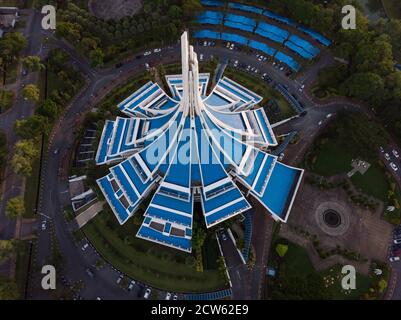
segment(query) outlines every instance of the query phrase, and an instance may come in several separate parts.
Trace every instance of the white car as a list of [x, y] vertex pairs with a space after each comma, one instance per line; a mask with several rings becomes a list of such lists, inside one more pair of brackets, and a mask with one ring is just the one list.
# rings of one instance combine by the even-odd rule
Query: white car
[[230, 50], [233, 50], [234, 48], [234, 44], [231, 44], [230, 46]]
[[135, 282], [136, 281], [132, 280], [129, 285], [127, 289], [129, 291], [131, 291], [133, 288], [135, 284]]
[[390, 159], [390, 155], [387, 153], [384, 154], [385, 159], [389, 161]]
[[390, 164], [391, 168], [395, 171], [398, 171], [398, 169], [397, 165], [392, 162]]
[[89, 246], [88, 242], [87, 244], [86, 242], [81, 248], [82, 251], [85, 251]]
[[226, 47], [227, 48], [231, 47], [230, 46], [230, 42], [227, 42]]
[[178, 300], [178, 297], [176, 293], [173, 297], [173, 300]]
[[161, 48], [156, 48], [152, 51], [155, 53], [157, 53], [161, 52]]
[[124, 277], [123, 275], [120, 275], [116, 282], [118, 284], [120, 284], [122, 280]]
[[332, 114], [330, 113], [326, 115], [327, 120], [328, 119], [332, 117]]
[[280, 153], [280, 154], [278, 158], [279, 161], [282, 161], [285, 155], [284, 153]]
[[384, 148], [381, 146], [380, 145], [379, 149], [382, 154], [384, 152]]
[[171, 300], [171, 293], [167, 292], [165, 298], [165, 300]]
[[47, 226], [47, 224], [46, 220], [44, 220], [41, 225], [42, 232], [43, 231], [45, 231]]
[[149, 299], [151, 293], [151, 289], [149, 288], [147, 289], [146, 290], [144, 295], [144, 299]]
[[199, 57], [200, 61], [203, 61], [203, 54], [200, 54]]
[[397, 158], [399, 158], [399, 154], [396, 150], [392, 150], [393, 155]]
[[397, 256], [395, 257], [390, 257], [389, 260], [391, 262], [399, 261], [400, 259], [401, 258]]
[[393, 240], [394, 244], [401, 244], [401, 238], [398, 238]]
[[153, 53], [150, 51], [146, 51], [146, 53], [145, 51], [143, 55], [146, 56], [150, 55]]

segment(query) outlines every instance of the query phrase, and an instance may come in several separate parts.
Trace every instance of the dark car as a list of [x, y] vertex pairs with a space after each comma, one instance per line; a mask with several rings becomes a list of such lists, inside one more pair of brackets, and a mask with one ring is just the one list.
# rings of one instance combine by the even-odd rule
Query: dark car
[[115, 68], [119, 68], [123, 66], [123, 63], [120, 62], [116, 64], [115, 67]]

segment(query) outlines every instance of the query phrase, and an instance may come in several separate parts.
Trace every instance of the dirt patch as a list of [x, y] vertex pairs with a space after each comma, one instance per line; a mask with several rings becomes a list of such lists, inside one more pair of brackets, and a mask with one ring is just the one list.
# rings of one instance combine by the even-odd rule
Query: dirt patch
[[126, 16], [131, 16], [137, 13], [142, 7], [142, 0], [112, 0], [114, 1], [106, 0], [89, 0], [88, 7], [91, 13], [97, 17], [107, 20], [111, 19], [118, 20]]

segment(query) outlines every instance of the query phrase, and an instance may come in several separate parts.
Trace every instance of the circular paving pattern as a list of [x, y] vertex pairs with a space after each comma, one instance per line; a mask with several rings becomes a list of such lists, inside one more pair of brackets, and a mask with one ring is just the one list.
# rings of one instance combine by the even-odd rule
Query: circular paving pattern
[[336, 202], [325, 202], [320, 204], [317, 208], [315, 212], [315, 216], [317, 223], [321, 230], [328, 234], [332, 236], [339, 236], [344, 234], [348, 230], [350, 223], [350, 210], [344, 206]]
[[341, 216], [337, 211], [330, 209], [328, 210], [326, 210], [323, 214], [323, 219], [326, 224], [330, 227], [334, 228], [338, 227], [341, 223]]

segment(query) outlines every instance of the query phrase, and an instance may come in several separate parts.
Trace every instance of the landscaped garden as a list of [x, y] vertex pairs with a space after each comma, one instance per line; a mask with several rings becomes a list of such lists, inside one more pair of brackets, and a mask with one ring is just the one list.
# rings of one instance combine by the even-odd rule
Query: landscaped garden
[[[391, 174], [385, 168], [379, 157], [379, 146], [383, 146], [387, 144], [388, 135], [378, 124], [371, 120], [361, 113], [354, 113], [348, 114], [340, 113], [328, 127], [326, 131], [316, 140], [313, 146], [307, 153], [305, 157], [305, 167], [311, 172], [327, 178], [339, 175], [350, 182], [356, 190], [368, 197], [372, 197], [383, 202], [385, 206], [394, 206], [396, 210], [392, 212], [386, 212], [385, 216], [387, 220], [395, 224], [400, 223], [401, 207], [401, 201], [399, 188]], [[351, 162], [353, 158], [368, 161], [371, 166], [364, 174], [357, 172], [349, 179], [345, 175], [352, 170]]]
[[220, 255], [216, 240], [213, 232], [208, 233], [205, 241], [204, 252], [207, 254], [203, 260], [203, 272], [197, 272], [195, 268], [195, 256], [147, 241], [135, 237], [141, 223], [143, 212], [139, 212], [121, 227], [110, 210], [105, 210], [83, 228], [83, 232], [106, 261], [128, 276], [157, 288], [181, 292], [201, 292], [218, 290], [226, 287], [225, 281], [217, 271], [217, 260]]
[[[373, 262], [369, 276], [357, 273], [356, 278], [356, 289], [352, 290], [346, 290], [342, 288], [341, 281], [344, 276], [341, 272], [342, 266], [336, 265], [322, 272], [317, 272], [314, 268], [310, 260], [306, 249], [281, 237], [272, 242], [271, 252], [269, 260], [269, 267], [273, 267], [276, 271], [276, 276], [268, 278], [267, 285], [267, 296], [273, 299], [339, 299], [343, 300], [362, 299], [374, 299], [381, 298], [385, 292], [387, 286], [388, 270], [381, 264]], [[376, 268], [382, 270], [382, 275], [376, 275], [372, 272]]]

